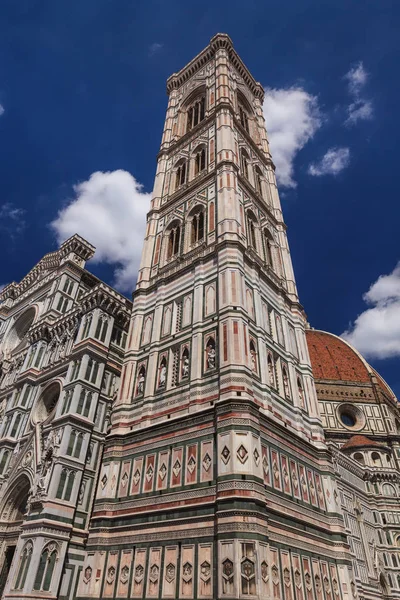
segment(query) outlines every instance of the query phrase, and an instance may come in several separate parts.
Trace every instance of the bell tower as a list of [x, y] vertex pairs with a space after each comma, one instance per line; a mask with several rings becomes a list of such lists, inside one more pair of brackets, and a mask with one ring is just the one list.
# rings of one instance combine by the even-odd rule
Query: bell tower
[[218, 34], [188, 65], [167, 80], [168, 105], [134, 301], [119, 394], [112, 413], [112, 427], [106, 443], [78, 597], [171, 598], [284, 598], [288, 600], [335, 600], [351, 598], [349, 558], [330, 456], [325, 446], [305, 336], [306, 319], [299, 302], [262, 109], [264, 90], [248, 71], [225, 34]]

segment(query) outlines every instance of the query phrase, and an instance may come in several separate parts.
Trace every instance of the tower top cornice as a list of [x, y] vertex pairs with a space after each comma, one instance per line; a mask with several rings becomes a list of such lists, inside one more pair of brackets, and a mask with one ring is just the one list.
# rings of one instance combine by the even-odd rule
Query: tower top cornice
[[264, 97], [264, 90], [261, 84], [255, 80], [239, 56], [234, 49], [231, 38], [227, 34], [221, 33], [217, 33], [210, 41], [209, 45], [205, 48], [183, 68], [178, 73], [174, 73], [167, 79], [167, 93], [170, 94], [172, 90], [177, 89], [182, 85], [210, 60], [216, 53], [219, 49], [223, 49], [227, 50], [230, 60], [254, 95], [262, 101]]

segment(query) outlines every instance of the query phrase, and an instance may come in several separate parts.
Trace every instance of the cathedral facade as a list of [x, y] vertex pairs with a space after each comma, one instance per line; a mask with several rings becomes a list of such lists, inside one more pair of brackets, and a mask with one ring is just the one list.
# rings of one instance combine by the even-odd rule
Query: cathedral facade
[[399, 403], [387, 384], [353, 348], [335, 335], [310, 329], [298, 296], [262, 110], [264, 92], [241, 61], [227, 35], [217, 34], [200, 54], [167, 82], [168, 106], [133, 304], [84, 269], [95, 248], [77, 235], [40, 261], [21, 282], [8, 285], [1, 293], [0, 470], [0, 594], [1, 598], [123, 599], [377, 600], [400, 597], [400, 421]]

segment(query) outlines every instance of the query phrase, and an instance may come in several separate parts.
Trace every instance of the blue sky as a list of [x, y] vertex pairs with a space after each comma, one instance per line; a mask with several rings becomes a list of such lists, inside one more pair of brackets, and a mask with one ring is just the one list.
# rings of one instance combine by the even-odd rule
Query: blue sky
[[258, 81], [267, 88], [266, 118], [278, 174], [283, 207], [300, 296], [312, 326], [341, 334], [345, 331], [400, 396], [400, 269], [395, 269], [400, 258], [398, 228], [400, 216], [396, 175], [399, 169], [400, 112], [398, 108], [400, 49], [398, 40], [400, 4], [392, 1], [306, 0], [189, 3], [178, 1], [87, 0], [80, 2], [37, 0], [3, 0], [0, 6], [0, 241], [2, 256], [0, 284], [19, 279], [77, 223], [83, 235], [99, 247], [97, 262], [88, 266], [99, 277], [129, 288], [137, 264], [140, 242], [137, 223], [144, 214], [152, 185], [166, 107], [165, 80], [199, 52], [216, 32], [228, 32], [240, 56]]

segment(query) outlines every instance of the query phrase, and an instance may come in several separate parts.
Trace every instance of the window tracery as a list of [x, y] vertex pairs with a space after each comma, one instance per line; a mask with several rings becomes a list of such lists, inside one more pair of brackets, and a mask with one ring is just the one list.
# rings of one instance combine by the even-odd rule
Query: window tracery
[[205, 96], [200, 96], [202, 97], [197, 97], [195, 101], [191, 104], [187, 110], [187, 119], [186, 132], [190, 131], [195, 127], [202, 121], [204, 120], [205, 116]]
[[204, 239], [204, 211], [201, 209], [193, 215], [192, 219], [191, 236], [191, 244], [194, 245], [198, 243]]
[[46, 591], [50, 590], [52, 578], [56, 562], [58, 558], [58, 546], [54, 541], [45, 546], [41, 554], [40, 560], [33, 588], [35, 590]]
[[180, 227], [179, 223], [176, 223], [175, 226], [170, 227], [168, 235], [167, 259], [168, 260], [179, 254], [180, 248], [181, 227]]
[[204, 147], [202, 147], [198, 149], [199, 150], [195, 153], [194, 166], [194, 175], [196, 176], [202, 172], [206, 169], [206, 151]]

